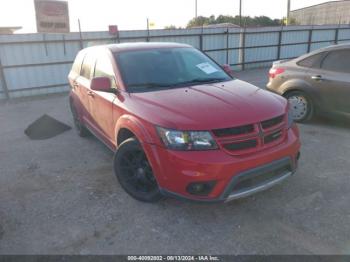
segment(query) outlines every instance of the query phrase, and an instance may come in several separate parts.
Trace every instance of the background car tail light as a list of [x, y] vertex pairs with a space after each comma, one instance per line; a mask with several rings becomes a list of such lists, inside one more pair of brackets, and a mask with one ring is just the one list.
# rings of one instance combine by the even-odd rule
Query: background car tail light
[[269, 77], [273, 79], [274, 78], [278, 75], [284, 73], [285, 71], [285, 69], [283, 68], [271, 68], [269, 72]]

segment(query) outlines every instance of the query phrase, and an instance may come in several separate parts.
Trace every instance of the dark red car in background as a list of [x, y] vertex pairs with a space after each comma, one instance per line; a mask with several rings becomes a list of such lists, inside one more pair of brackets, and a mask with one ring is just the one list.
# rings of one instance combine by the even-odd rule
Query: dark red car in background
[[69, 75], [69, 81], [71, 85], [70, 104], [75, 124], [80, 135], [85, 136], [91, 132], [115, 152], [114, 161], [114, 171], [122, 187], [133, 197], [142, 201], [155, 201], [164, 196], [172, 196], [192, 200], [213, 202], [231, 200], [247, 196], [270, 187], [282, 181], [295, 172], [300, 149], [299, 132], [288, 111], [288, 104], [286, 99], [242, 81], [233, 78], [211, 59], [201, 52], [188, 45], [169, 43], [135, 43], [133, 44], [117, 44], [87, 48], [79, 52]]

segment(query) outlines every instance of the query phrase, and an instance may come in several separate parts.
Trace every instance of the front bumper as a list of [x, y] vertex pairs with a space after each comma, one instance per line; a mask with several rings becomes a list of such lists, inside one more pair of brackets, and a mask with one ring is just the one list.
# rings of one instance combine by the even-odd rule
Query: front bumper
[[[144, 145], [146, 153], [158, 182], [161, 191], [164, 195], [182, 199], [203, 202], [224, 202], [248, 196], [267, 189], [283, 181], [293, 174], [296, 170], [300, 147], [299, 136], [297, 127], [288, 130], [287, 140], [282, 143], [266, 150], [249, 155], [243, 156], [233, 156], [226, 153], [221, 150], [190, 152], [171, 151], [155, 145]], [[210, 181], [215, 181], [215, 186], [211, 192], [206, 196], [201, 196], [190, 194], [186, 189], [189, 184], [196, 182], [207, 182]]]
[[217, 202], [229, 202], [238, 199], [247, 197], [262, 191], [264, 191], [280, 183], [281, 183], [293, 174], [294, 174], [295, 170], [290, 169], [286, 169], [285, 171], [278, 174], [272, 178], [256, 184], [252, 186], [236, 190], [235, 191], [235, 187], [239, 184], [240, 179], [244, 178], [248, 179], [249, 178], [258, 176], [263, 174], [267, 174], [271, 172], [274, 172], [280, 168], [285, 166], [291, 167], [291, 163], [288, 157], [263, 166], [259, 167], [237, 175], [232, 177], [230, 182], [220, 197], [213, 199], [206, 199], [200, 198], [196, 199], [192, 198], [162, 189], [161, 190], [162, 194], [165, 196], [176, 198], [180, 200], [214, 203]]

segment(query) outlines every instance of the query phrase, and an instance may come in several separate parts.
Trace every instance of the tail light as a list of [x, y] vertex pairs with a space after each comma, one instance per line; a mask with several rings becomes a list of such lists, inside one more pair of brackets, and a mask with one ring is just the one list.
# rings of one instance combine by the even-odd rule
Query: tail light
[[285, 72], [285, 69], [283, 68], [271, 68], [269, 72], [269, 77], [273, 79], [278, 75], [281, 74]]

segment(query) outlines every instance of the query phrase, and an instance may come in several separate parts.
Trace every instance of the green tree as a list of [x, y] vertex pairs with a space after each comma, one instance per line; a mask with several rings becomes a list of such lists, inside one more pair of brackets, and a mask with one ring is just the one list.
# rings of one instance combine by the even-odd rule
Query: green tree
[[272, 19], [266, 16], [258, 16], [260, 17], [255, 17], [254, 19], [254, 23], [258, 26], [272, 26], [276, 25]]
[[199, 17], [194, 18], [188, 22], [187, 28], [196, 27], [205, 26], [203, 25], [208, 25], [210, 20], [208, 17], [201, 16], [197, 16]]
[[[231, 23], [234, 24], [239, 25], [240, 21], [240, 20], [239, 16], [237, 16], [219, 15], [217, 18], [213, 15], [209, 17], [206, 17], [200, 16], [189, 21], [187, 28], [203, 26], [211, 24]], [[266, 16], [253, 17], [247, 16], [243, 16], [242, 19], [242, 26], [276, 26], [281, 25], [281, 20], [277, 19], [272, 19]]]
[[298, 25], [298, 23], [296, 19], [292, 17], [290, 18], [289, 19], [289, 25]]
[[164, 29], [181, 29], [179, 28], [178, 28], [174, 25], [167, 25], [169, 26], [165, 26]]

